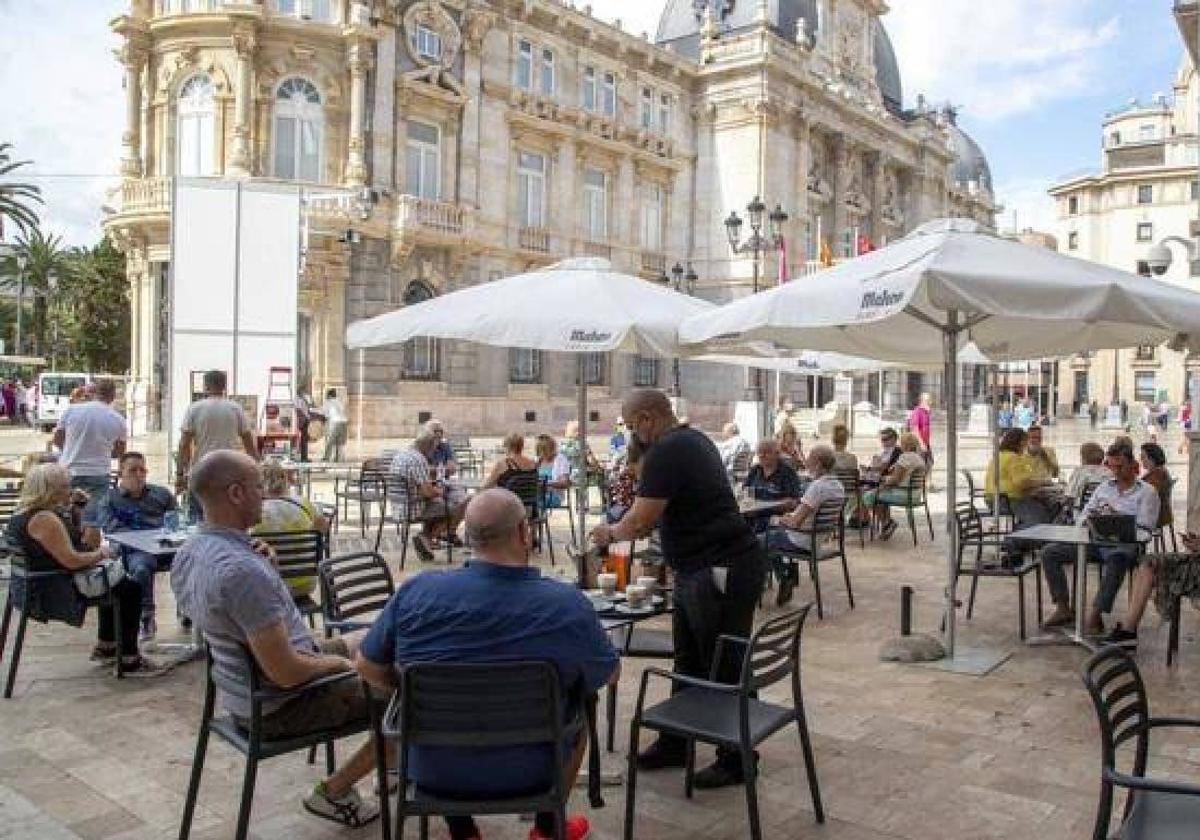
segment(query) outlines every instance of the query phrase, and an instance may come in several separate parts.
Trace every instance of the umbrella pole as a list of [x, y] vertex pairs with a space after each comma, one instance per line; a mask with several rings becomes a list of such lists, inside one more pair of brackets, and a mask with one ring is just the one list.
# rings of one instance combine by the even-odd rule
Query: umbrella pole
[[957, 360], [959, 331], [958, 314], [957, 310], [949, 310], [948, 314], [948, 325], [944, 335], [944, 376], [947, 411], [946, 490], [948, 545], [948, 582], [945, 592], [946, 608], [946, 636], [945, 645], [947, 658], [954, 659], [956, 635], [956, 591], [959, 563], [958, 559], [956, 517], [957, 432], [958, 420], [957, 407], [958, 393]]
[[998, 448], [1000, 431], [998, 425], [999, 370], [998, 366], [992, 366], [993, 385], [991, 397], [991, 416], [989, 424], [992, 466], [994, 481], [992, 507], [993, 518], [994, 522], [993, 527], [999, 530], [1000, 504], [1000, 479], [999, 452]]
[[586, 355], [580, 352], [577, 356], [577, 374], [578, 378], [577, 397], [577, 409], [580, 440], [581, 480], [575, 488], [577, 514], [576, 518], [577, 534], [572, 535], [579, 559], [578, 584], [581, 588], [586, 587], [586, 557], [587, 533], [585, 524], [588, 489], [587, 400]]

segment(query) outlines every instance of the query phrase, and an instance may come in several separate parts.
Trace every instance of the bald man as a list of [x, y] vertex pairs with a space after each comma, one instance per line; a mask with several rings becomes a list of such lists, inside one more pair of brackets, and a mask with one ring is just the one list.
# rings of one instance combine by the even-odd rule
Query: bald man
[[[579, 687], [589, 694], [617, 677], [619, 659], [588, 600], [575, 587], [542, 576], [527, 564], [532, 540], [525, 508], [517, 496], [505, 489], [489, 489], [478, 494], [468, 505], [465, 516], [466, 535], [476, 555], [465, 567], [456, 570], [428, 571], [408, 580], [393, 596], [363, 642], [356, 665], [367, 682], [384, 690], [397, 687], [397, 668], [419, 661], [500, 662], [518, 660], [550, 661], [557, 667], [564, 698], [576, 694]], [[485, 750], [475, 748], [417, 747], [409, 771], [423, 790], [453, 798], [507, 798], [549, 786], [553, 755], [549, 745]], [[586, 731], [571, 732], [562, 749], [570, 752], [564, 789], [571, 790], [584, 754]], [[480, 836], [472, 818], [447, 818], [452, 840], [469, 840]], [[538, 813], [529, 840], [544, 840], [555, 836], [554, 813]], [[569, 840], [580, 840], [589, 834], [588, 820], [580, 815], [569, 817], [564, 835]]]
[[[629, 393], [621, 412], [634, 436], [648, 449], [642, 460], [642, 472], [634, 504], [618, 524], [596, 526], [591, 537], [600, 546], [647, 536], [658, 525], [664, 557], [675, 574], [673, 632], [676, 672], [705, 679], [710, 676], [717, 639], [722, 633], [746, 638], [751, 634], [754, 611], [764, 583], [766, 556], [739, 510], [717, 447], [700, 431], [680, 426], [667, 397], [661, 391], [641, 389]], [[709, 788], [742, 783], [746, 772], [736, 751], [719, 750], [716, 763], [695, 775], [695, 786]], [[637, 757], [640, 769], [649, 770], [684, 765], [686, 742], [674, 736], [661, 735], [657, 741]], [[719, 677], [726, 682], [736, 682], [738, 663], [723, 662]]]
[[[246, 530], [261, 520], [263, 489], [258, 464], [245, 454], [219, 449], [203, 456], [190, 470], [190, 489], [203, 507], [205, 517], [198, 533], [181, 548], [172, 564], [171, 583], [180, 611], [191, 618], [208, 643], [213, 668], [248, 684], [250, 675], [242, 650], [248, 647], [267, 684], [289, 689], [331, 674], [354, 672], [351, 658], [362, 636], [346, 635], [316, 642], [285, 585], [258, 543], [250, 541]], [[369, 711], [361, 682], [355, 678], [333, 682], [292, 701], [265, 703], [261, 729], [265, 738], [276, 739], [368, 721]], [[302, 803], [310, 813], [350, 827], [359, 828], [378, 817], [379, 808], [361, 798], [353, 784], [375, 768], [374, 747], [368, 740], [330, 778], [318, 783]], [[249, 701], [221, 694], [220, 702], [241, 725], [248, 726], [251, 713]]]

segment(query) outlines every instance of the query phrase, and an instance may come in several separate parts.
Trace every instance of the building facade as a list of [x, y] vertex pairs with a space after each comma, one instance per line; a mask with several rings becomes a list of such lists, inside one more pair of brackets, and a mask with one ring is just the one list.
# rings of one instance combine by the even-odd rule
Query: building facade
[[[789, 214], [781, 229], [793, 276], [820, 269], [823, 244], [837, 259], [896, 238], [929, 218], [962, 215], [993, 225], [996, 209], [987, 161], [948, 109], [904, 108], [899, 68], [881, 20], [888, 7], [880, 0], [668, 0], [654, 39], [596, 20], [586, 6], [551, 0], [132, 0], [129, 11], [111, 23], [123, 40], [127, 116], [120, 192], [106, 227], [127, 252], [134, 313], [132, 375], [143, 426], [155, 426], [165, 386], [171, 178], [180, 175], [289, 181], [303, 185], [306, 238], [300, 285], [300, 381], [346, 391], [354, 425], [365, 436], [401, 434], [431, 414], [464, 431], [552, 427], [573, 415], [576, 371], [572, 358], [424, 339], [393, 348], [350, 353], [342, 345], [346, 324], [453, 290], [579, 255], [603, 256], [623, 271], [664, 283], [676, 263], [696, 271], [695, 293], [718, 302], [752, 291], [755, 262], [731, 249], [723, 221], [757, 197]], [[671, 385], [670, 362], [613, 355], [589, 358], [585, 370], [599, 416], [612, 416], [624, 390], [635, 385]], [[685, 364], [681, 384], [695, 417], [724, 415], [745, 384], [735, 371]], [[854, 396], [902, 408], [937, 379], [892, 372], [879, 393], [878, 376], [859, 380]], [[778, 278], [778, 255], [772, 248], [758, 267], [760, 288]], [[802, 381], [786, 383], [802, 405], [809, 392]]]
[[[1105, 116], [1102, 131], [1102, 165], [1100, 170], [1073, 175], [1049, 189], [1057, 204], [1056, 238], [1061, 252], [1166, 282], [1194, 287], [1198, 275], [1189, 250], [1196, 233], [1197, 208], [1200, 204], [1200, 140], [1196, 102], [1200, 99], [1200, 85], [1191, 55], [1184, 55], [1169, 95], [1158, 95], [1149, 102], [1134, 102]], [[1079, 354], [1059, 363], [1060, 406], [1075, 410], [1093, 400], [1103, 406], [1111, 402], [1154, 403], [1165, 400], [1176, 406], [1187, 398], [1189, 373], [1200, 369], [1200, 361], [1163, 346], [1144, 346], [1130, 349]], [[1155, 250], [1165, 245], [1172, 257], [1169, 267], [1161, 275], [1153, 269]]]

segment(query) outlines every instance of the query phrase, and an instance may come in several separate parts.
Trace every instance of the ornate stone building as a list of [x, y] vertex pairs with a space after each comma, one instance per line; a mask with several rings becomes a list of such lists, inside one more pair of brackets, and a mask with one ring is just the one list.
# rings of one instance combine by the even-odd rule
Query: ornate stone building
[[[793, 275], [819, 270], [822, 241], [840, 258], [866, 243], [883, 244], [929, 218], [957, 214], [992, 223], [996, 211], [986, 159], [946, 109], [904, 108], [899, 68], [880, 18], [888, 10], [883, 0], [668, 0], [654, 40], [592, 18], [590, 7], [552, 0], [136, 0], [111, 26], [123, 39], [127, 117], [120, 194], [106, 226], [127, 251], [134, 312], [133, 374], [146, 425], [154, 426], [164, 377], [170, 181], [176, 175], [296, 181], [304, 186], [306, 245], [301, 277], [300, 368], [302, 381], [348, 389], [353, 421], [363, 434], [400, 434], [432, 412], [462, 431], [555, 426], [572, 413], [576, 368], [567, 358], [421, 340], [393, 349], [348, 354], [341, 341], [347, 323], [449, 291], [580, 254], [607, 256], [618, 269], [663, 281], [676, 263], [696, 270], [696, 294], [719, 301], [751, 291], [754, 261], [730, 248], [723, 220], [756, 197], [789, 213], [781, 227]], [[670, 385], [670, 365], [616, 355], [588, 361], [596, 409], [607, 417], [625, 389], [635, 384]], [[718, 368], [684, 365], [683, 389], [698, 416], [723, 414], [742, 389], [739, 376]], [[882, 401], [899, 407], [929, 383], [916, 375], [892, 374]], [[881, 401], [876, 378], [860, 382], [855, 397]], [[760, 266], [761, 286], [778, 275], [773, 248]]]
[[[1200, 231], [1196, 223], [1200, 189], [1196, 166], [1200, 163], [1200, 123], [1195, 105], [1200, 98], [1200, 81], [1190, 53], [1182, 56], [1170, 95], [1158, 95], [1148, 102], [1135, 101], [1106, 115], [1102, 123], [1100, 169], [1072, 174], [1048, 190], [1058, 206], [1055, 232], [1059, 251], [1157, 279], [1194, 288], [1200, 269], [1191, 245]], [[1111, 402], [1154, 403], [1164, 399], [1176, 406], [1188, 397], [1190, 374], [1200, 372], [1200, 359], [1160, 346], [1144, 346], [1116, 351], [1102, 351], [1077, 355], [1059, 363], [1060, 408], [1074, 410], [1094, 399], [1103, 407]], [[1170, 265], [1154, 271], [1156, 252], [1170, 256]]]

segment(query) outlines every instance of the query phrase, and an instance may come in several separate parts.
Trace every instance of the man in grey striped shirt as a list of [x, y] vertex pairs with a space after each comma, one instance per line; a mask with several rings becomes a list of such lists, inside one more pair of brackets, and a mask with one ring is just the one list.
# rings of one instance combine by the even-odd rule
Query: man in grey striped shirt
[[[220, 449], [202, 457], [191, 471], [190, 488], [205, 509], [200, 532], [181, 548], [172, 565], [171, 583], [180, 611], [192, 619], [210, 647], [214, 670], [248, 684], [248, 664], [242, 650], [248, 649], [265, 681], [286, 690], [327, 675], [353, 671], [352, 658], [362, 634], [315, 641], [278, 572], [272, 566], [269, 547], [247, 537], [247, 529], [260, 522], [263, 490], [258, 464], [245, 454]], [[359, 679], [338, 681], [291, 700], [264, 705], [263, 735], [274, 740], [367, 720], [370, 712]], [[379, 815], [376, 804], [363, 802], [353, 785], [375, 768], [374, 751], [369, 741], [303, 800], [304, 807], [314, 814], [353, 827], [361, 827]], [[246, 699], [220, 694], [221, 705], [244, 727], [252, 711]]]

